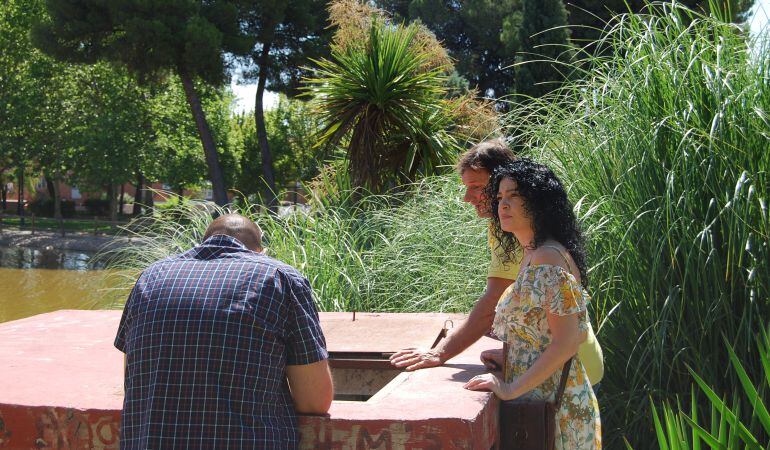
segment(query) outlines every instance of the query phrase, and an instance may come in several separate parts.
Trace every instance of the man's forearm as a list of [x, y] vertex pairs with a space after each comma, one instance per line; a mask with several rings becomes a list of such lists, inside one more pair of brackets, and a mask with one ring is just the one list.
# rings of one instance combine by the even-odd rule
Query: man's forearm
[[470, 316], [466, 321], [437, 345], [435, 350], [443, 365], [443, 363], [465, 350], [474, 343], [486, 333], [491, 325], [491, 319], [486, 326], [477, 322], [472, 322]]
[[488, 289], [478, 300], [468, 317], [460, 326], [437, 345], [435, 350], [443, 365], [443, 363], [465, 350], [488, 332], [491, 328], [495, 312], [495, 308], [499, 294], [495, 291], [491, 293]]
[[391, 356], [390, 361], [396, 367], [408, 370], [416, 370], [440, 365], [465, 350], [487, 332], [491, 327], [495, 312], [495, 307], [500, 296], [512, 282], [511, 280], [493, 277], [488, 277], [487, 282], [487, 288], [482, 296], [477, 301], [467, 319], [433, 349], [416, 348], [403, 349]]

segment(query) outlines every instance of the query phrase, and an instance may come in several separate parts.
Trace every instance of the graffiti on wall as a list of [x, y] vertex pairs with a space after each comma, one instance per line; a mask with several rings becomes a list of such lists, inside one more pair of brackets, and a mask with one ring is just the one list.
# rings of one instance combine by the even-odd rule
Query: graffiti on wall
[[0, 448], [29, 449], [46, 449], [57, 450], [74, 449], [119, 450], [119, 415], [112, 412], [101, 412], [83, 411], [66, 408], [16, 408], [10, 410], [0, 411]]

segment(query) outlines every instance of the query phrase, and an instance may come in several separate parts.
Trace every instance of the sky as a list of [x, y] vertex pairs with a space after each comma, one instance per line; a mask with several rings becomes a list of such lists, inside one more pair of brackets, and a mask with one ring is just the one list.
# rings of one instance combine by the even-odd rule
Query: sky
[[750, 14], [749, 25], [750, 25], [751, 33], [758, 37], [761, 33], [765, 39], [768, 37], [768, 20], [770, 17], [770, 0], [757, 0]]
[[[233, 80], [231, 83], [231, 88], [236, 97], [234, 108], [235, 112], [239, 114], [243, 112], [250, 112], [254, 110], [256, 92], [257, 88], [257, 84], [239, 85]], [[263, 98], [264, 109], [271, 109], [278, 103], [278, 94], [269, 91], [265, 91]]]
[[[770, 38], [770, 27], [767, 25], [770, 18], [770, 0], [757, 0], [750, 13], [749, 24], [752, 35], [765, 39]], [[237, 98], [235, 102], [235, 112], [237, 113], [254, 111], [256, 84], [241, 85], [237, 84], [233, 81], [230, 86]], [[270, 109], [276, 105], [278, 101], [278, 96], [275, 92], [265, 91], [263, 101], [265, 109]]]

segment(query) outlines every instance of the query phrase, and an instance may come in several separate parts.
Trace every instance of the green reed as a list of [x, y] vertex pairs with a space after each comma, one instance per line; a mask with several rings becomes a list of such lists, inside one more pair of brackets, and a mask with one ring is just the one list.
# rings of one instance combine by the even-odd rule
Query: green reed
[[[767, 208], [770, 185], [770, 52], [760, 49], [752, 51], [744, 29], [716, 18], [697, 15], [679, 6], [669, 4], [653, 7], [651, 15], [627, 15], [616, 18], [601, 43], [612, 49], [610, 56], [585, 60], [586, 73], [551, 98], [512, 113], [519, 123], [524, 119], [530, 154], [554, 165], [567, 183], [589, 238], [591, 289], [606, 361], [606, 373], [599, 397], [607, 443], [612, 449], [625, 437], [638, 449], [655, 446], [649, 402], [689, 397], [692, 380], [687, 368], [692, 367], [717, 393], [730, 393], [738, 382], [724, 355], [723, 334], [750, 375], [760, 374], [760, 365], [751, 356], [753, 337], [767, 323], [770, 311], [770, 225]], [[744, 397], [741, 411], [751, 410]]]
[[[714, 391], [696, 372], [689, 368], [700, 392], [711, 406], [706, 410], [708, 414], [699, 417], [697, 393], [693, 385], [690, 400], [690, 411], [685, 410], [679, 401], [674, 408], [669, 401], [664, 402], [660, 416], [657, 408], [653, 404], [653, 417], [657, 439], [661, 449], [681, 450], [698, 449], [708, 447], [714, 449], [763, 449], [770, 448], [770, 414], [768, 410], [767, 393], [770, 386], [770, 336], [763, 328], [756, 338], [756, 350], [752, 358], [762, 366], [762, 370], [752, 379], [730, 344], [725, 342], [731, 366], [740, 383], [741, 389], [734, 390], [730, 400]], [[750, 404], [750, 410], [744, 413], [740, 411], [746, 404]]]
[[350, 201], [343, 193], [335, 201], [315, 202], [313, 208], [277, 214], [247, 204], [235, 205], [225, 209], [202, 203], [187, 201], [132, 223], [127, 230], [136, 244], [108, 253], [111, 265], [126, 281], [124, 288], [129, 287], [140, 271], [155, 261], [190, 248], [200, 241], [212, 216], [232, 211], [244, 214], [258, 222], [264, 233], [264, 242], [267, 254], [295, 267], [307, 277], [313, 287], [319, 309], [326, 311], [393, 311], [406, 312], [429, 311], [467, 311], [483, 290], [488, 259], [485, 222], [475, 217], [473, 209], [462, 203], [461, 185], [457, 176], [433, 177], [389, 195], [363, 197], [359, 202]]

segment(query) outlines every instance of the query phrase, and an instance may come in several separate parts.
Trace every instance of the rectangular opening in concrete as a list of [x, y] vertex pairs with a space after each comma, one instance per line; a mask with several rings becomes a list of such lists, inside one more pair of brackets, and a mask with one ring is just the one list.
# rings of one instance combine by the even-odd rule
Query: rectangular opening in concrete
[[374, 352], [329, 352], [329, 360], [335, 391], [334, 401], [359, 401], [364, 402], [369, 400], [384, 388], [399, 375], [402, 371], [393, 367], [388, 359], [391, 354]]

